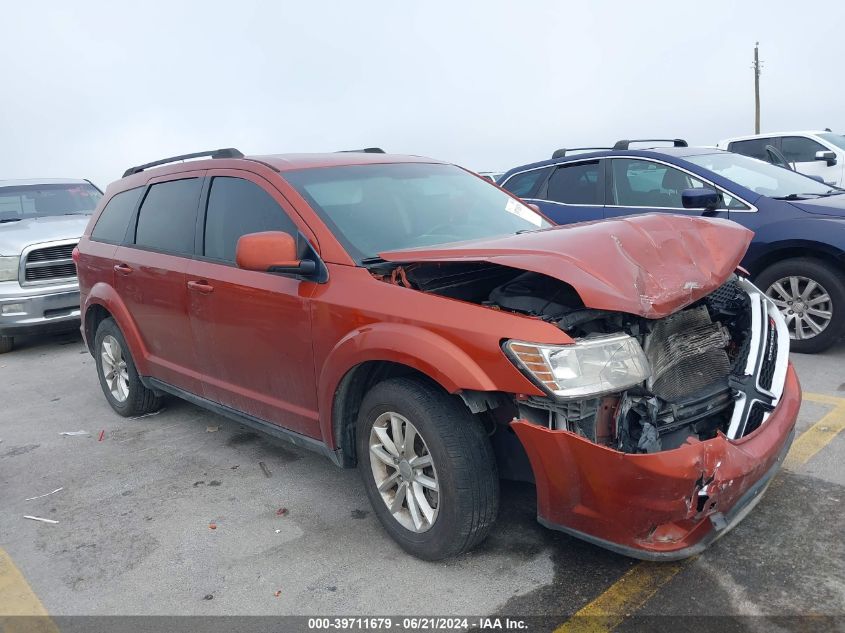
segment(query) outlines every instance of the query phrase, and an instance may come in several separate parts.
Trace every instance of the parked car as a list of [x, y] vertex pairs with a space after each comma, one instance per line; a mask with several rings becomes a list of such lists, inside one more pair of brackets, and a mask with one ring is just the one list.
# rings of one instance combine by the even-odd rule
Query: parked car
[[789, 132], [737, 137], [723, 140], [716, 143], [719, 148], [778, 164], [782, 157], [773, 157], [772, 148], [779, 152], [782, 156], [796, 171], [819, 179], [827, 184], [840, 187], [845, 186], [845, 136], [827, 131], [809, 131]]
[[469, 550], [487, 536], [497, 516], [499, 476], [536, 481], [540, 522], [640, 559], [682, 558], [700, 551], [740, 520], [758, 500], [790, 446], [801, 396], [796, 374], [788, 361], [789, 337], [779, 310], [736, 269], [751, 239], [750, 231], [726, 220], [654, 214], [571, 227], [551, 227], [539, 213], [477, 175], [456, 166], [420, 157], [357, 153], [245, 157], [235, 149], [165, 159], [126, 170], [124, 178], [110, 185], [75, 252], [81, 286], [84, 333], [106, 400], [119, 415], [134, 416], [156, 410], [168, 393], [323, 454], [342, 467], [358, 467], [376, 514], [387, 532], [407, 551], [424, 559], [440, 559]]
[[79, 294], [75, 266], [70, 256], [102, 194], [93, 184], [85, 180], [53, 179], [32, 180], [0, 180], [0, 353], [9, 352], [13, 347], [15, 336], [79, 327]]
[[749, 157], [712, 148], [692, 148], [680, 139], [671, 139], [672, 147], [631, 148], [632, 141], [620, 141], [614, 148], [574, 154], [569, 150], [559, 150], [557, 158], [514, 168], [501, 177], [499, 184], [524, 200], [538, 205], [542, 212], [554, 222], [563, 224], [654, 212], [728, 218], [754, 231], [754, 238], [742, 264], [755, 282], [780, 309], [787, 321], [795, 351], [809, 353], [823, 351], [842, 337], [845, 325], [845, 191]]

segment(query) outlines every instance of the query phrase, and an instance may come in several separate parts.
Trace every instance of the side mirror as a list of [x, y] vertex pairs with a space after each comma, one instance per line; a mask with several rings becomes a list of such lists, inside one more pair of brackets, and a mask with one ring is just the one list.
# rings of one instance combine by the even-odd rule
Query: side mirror
[[707, 188], [683, 189], [682, 196], [682, 204], [685, 209], [699, 209], [703, 208], [706, 211], [712, 211], [716, 210], [721, 206], [722, 200], [722, 194], [713, 189]]
[[238, 267], [246, 270], [301, 275], [309, 275], [314, 273], [317, 267], [315, 260], [298, 260], [296, 241], [290, 234], [277, 231], [268, 231], [244, 235], [239, 238], [236, 248], [236, 262]]
[[817, 151], [815, 154], [815, 160], [820, 161], [825, 161], [828, 166], [832, 166], [837, 164], [836, 152], [832, 151]]

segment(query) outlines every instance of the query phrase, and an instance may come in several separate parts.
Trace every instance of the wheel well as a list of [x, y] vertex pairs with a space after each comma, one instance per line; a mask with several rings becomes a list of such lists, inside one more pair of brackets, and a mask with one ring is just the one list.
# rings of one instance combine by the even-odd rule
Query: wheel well
[[97, 329], [102, 321], [112, 316], [110, 312], [101, 305], [95, 304], [87, 309], [84, 320], [85, 332], [85, 337], [89, 351], [94, 354], [94, 339]]
[[332, 425], [334, 437], [341, 456], [341, 465], [346, 468], [351, 468], [357, 465], [356, 442], [356, 423], [361, 404], [366, 393], [378, 383], [388, 379], [403, 376], [413, 376], [418, 377], [432, 384], [437, 385], [430, 377], [416, 369], [399, 363], [384, 361], [367, 361], [354, 367], [346, 373], [339, 384], [334, 396], [332, 411]]
[[778, 249], [768, 253], [756, 260], [750, 270], [752, 278], [755, 278], [767, 268], [773, 264], [786, 259], [799, 258], [803, 258], [816, 259], [836, 268], [845, 273], [845, 260], [831, 253], [825, 251], [812, 248], [812, 246], [801, 246]]

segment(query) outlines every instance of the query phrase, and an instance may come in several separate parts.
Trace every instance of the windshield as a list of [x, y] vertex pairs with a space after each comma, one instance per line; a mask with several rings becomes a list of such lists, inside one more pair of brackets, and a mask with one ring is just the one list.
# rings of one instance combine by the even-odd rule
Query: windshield
[[63, 183], [55, 184], [21, 185], [0, 187], [0, 223], [13, 222], [33, 218], [79, 214], [86, 215], [93, 213], [102, 194], [92, 185], [87, 183]]
[[818, 136], [829, 142], [834, 145], [840, 148], [845, 149], [845, 136], [839, 134], [831, 133], [820, 133], [816, 136]]
[[386, 251], [498, 236], [543, 228], [551, 226], [542, 216], [491, 184], [453, 165], [420, 163], [393, 163], [307, 169], [287, 172], [283, 175], [308, 201], [358, 262]]
[[800, 174], [750, 157], [729, 152], [724, 153], [688, 156], [685, 160], [710, 170], [721, 176], [762, 195], [777, 198], [795, 196], [821, 196], [841, 192], [824, 184]]

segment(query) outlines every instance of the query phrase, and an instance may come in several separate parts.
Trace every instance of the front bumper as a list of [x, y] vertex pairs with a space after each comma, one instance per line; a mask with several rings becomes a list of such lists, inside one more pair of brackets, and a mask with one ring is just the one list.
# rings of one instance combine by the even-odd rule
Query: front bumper
[[68, 330], [78, 326], [80, 319], [80, 295], [77, 283], [45, 288], [31, 287], [23, 288], [15, 282], [0, 283], [0, 335], [11, 336], [39, 333], [47, 331]]
[[801, 401], [800, 385], [791, 362], [787, 370], [783, 392], [777, 406], [758, 429], [736, 441], [720, 434], [714, 439], [684, 445], [676, 449], [650, 454], [627, 454], [593, 443], [571, 432], [549, 429], [520, 419], [511, 423], [528, 455], [535, 477], [538, 501], [538, 520], [545, 526], [561, 530], [593, 543], [632, 557], [649, 560], [677, 560], [697, 554], [741, 521], [759, 500], [786, 455], [794, 437], [794, 429]]

